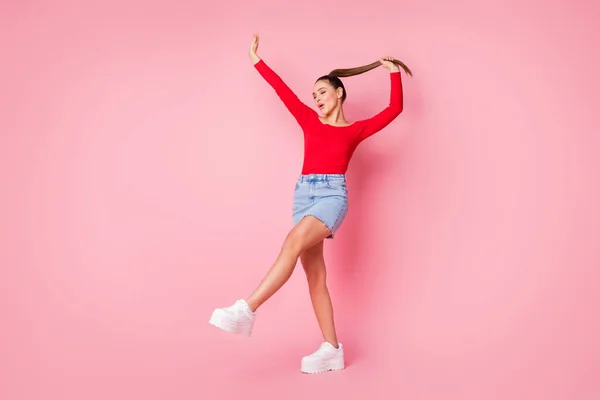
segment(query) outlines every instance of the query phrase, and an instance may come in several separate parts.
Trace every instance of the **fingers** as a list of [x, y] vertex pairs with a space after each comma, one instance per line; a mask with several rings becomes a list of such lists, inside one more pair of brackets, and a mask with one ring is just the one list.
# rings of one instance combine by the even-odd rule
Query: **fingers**
[[251, 45], [251, 51], [255, 52], [257, 50], [259, 42], [259, 37], [258, 33], [254, 33]]

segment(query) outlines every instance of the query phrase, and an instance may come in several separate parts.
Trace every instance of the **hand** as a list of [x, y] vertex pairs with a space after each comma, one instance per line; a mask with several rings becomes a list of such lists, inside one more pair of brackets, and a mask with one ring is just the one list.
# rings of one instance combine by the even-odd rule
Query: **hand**
[[391, 72], [398, 72], [399, 70], [399, 66], [393, 62], [391, 61], [395, 58], [390, 56], [385, 56], [385, 57], [380, 58], [379, 62], [380, 61], [383, 67], [387, 69]]
[[249, 56], [252, 63], [255, 64], [260, 60], [256, 52], [257, 52], [259, 41], [259, 37], [258, 33], [253, 34], [253, 38], [249, 51]]
[[256, 55], [256, 54], [258, 47], [259, 41], [259, 37], [258, 33], [253, 34], [253, 38], [252, 42], [250, 46], [250, 55]]

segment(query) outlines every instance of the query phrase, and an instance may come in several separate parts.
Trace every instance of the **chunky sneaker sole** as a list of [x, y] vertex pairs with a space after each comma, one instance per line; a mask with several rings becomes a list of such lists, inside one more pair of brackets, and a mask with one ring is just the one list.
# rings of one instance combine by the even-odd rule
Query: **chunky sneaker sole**
[[317, 374], [324, 373], [330, 371], [337, 371], [345, 369], [345, 364], [343, 358], [337, 360], [333, 360], [325, 362], [320, 362], [308, 361], [302, 360], [301, 367], [301, 372], [308, 374]]
[[209, 320], [209, 324], [228, 332], [245, 336], [250, 337], [252, 333], [254, 322], [254, 317], [244, 301], [240, 300], [230, 307], [224, 308], [218, 308], [214, 310]]

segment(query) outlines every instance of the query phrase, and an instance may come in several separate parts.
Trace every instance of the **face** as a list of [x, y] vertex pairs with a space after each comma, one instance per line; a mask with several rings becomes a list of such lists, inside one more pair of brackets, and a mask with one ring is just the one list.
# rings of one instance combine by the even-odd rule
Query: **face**
[[335, 109], [339, 105], [342, 103], [341, 99], [343, 92], [342, 88], [338, 88], [337, 91], [334, 88], [329, 82], [324, 80], [320, 80], [315, 83], [314, 88], [313, 96], [316, 105], [323, 115], [327, 115]]

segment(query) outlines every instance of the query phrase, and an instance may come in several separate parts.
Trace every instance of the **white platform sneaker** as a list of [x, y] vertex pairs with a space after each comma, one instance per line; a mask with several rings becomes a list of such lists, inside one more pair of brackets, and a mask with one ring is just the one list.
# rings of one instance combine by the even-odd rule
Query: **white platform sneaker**
[[255, 318], [255, 313], [252, 312], [248, 304], [245, 300], [239, 299], [231, 306], [224, 308], [218, 308], [214, 310], [209, 321], [209, 323], [225, 331], [250, 337], [253, 329]]
[[338, 348], [336, 349], [333, 345], [328, 342], [324, 342], [316, 352], [308, 356], [303, 357], [301, 361], [301, 372], [310, 374], [319, 373], [330, 371], [341, 370], [345, 368], [344, 355], [344, 351], [341, 343], [338, 343]]

